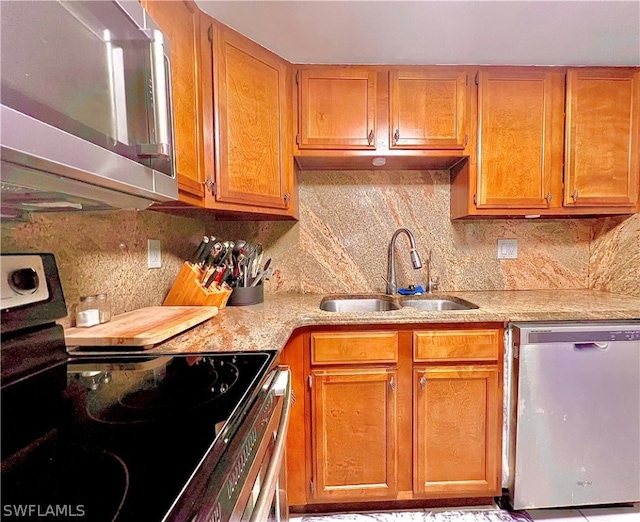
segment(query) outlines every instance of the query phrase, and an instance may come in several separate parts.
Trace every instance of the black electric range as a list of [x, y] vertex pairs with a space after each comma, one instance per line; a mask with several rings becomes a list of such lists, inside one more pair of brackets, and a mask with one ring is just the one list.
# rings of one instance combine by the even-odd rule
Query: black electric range
[[[237, 442], [236, 435], [244, 430], [245, 421], [266, 409], [274, 401], [257, 404], [259, 396], [266, 393], [276, 352], [216, 353], [150, 356], [142, 354], [86, 355], [73, 356], [67, 353], [62, 328], [54, 322], [67, 314], [54, 258], [51, 254], [2, 255], [2, 380], [1, 384], [2, 422], [2, 512], [4, 517], [37, 520], [84, 518], [93, 521], [124, 521], [199, 520], [207, 518], [204, 503], [214, 505], [219, 520], [224, 520], [225, 505], [234, 503], [232, 485], [243, 477], [237, 464], [245, 461], [255, 432]], [[238, 457], [228, 454], [234, 444], [243, 448]]]

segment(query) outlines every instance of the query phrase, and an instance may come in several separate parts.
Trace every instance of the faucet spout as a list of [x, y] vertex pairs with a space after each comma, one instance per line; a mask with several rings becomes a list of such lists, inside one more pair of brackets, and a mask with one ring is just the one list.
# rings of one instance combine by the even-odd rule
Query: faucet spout
[[417, 251], [415, 239], [411, 231], [406, 228], [400, 228], [394, 232], [388, 247], [387, 273], [386, 282], [387, 282], [386, 291], [387, 295], [394, 295], [397, 291], [397, 283], [395, 265], [395, 244], [399, 235], [404, 234], [408, 237], [410, 244], [410, 256], [413, 268], [417, 270], [422, 268], [422, 262]]

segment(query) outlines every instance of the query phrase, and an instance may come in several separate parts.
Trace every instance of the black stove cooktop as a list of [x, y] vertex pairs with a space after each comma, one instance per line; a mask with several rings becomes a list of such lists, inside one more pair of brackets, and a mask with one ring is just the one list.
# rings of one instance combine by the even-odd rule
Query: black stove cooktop
[[206, 455], [209, 463], [224, 452], [226, 443], [247, 412], [275, 355], [270, 352], [151, 356], [83, 356], [58, 363], [2, 387], [2, 504], [4, 515], [29, 515], [28, 519], [50, 519], [54, 516], [80, 517], [94, 521], [162, 520]]

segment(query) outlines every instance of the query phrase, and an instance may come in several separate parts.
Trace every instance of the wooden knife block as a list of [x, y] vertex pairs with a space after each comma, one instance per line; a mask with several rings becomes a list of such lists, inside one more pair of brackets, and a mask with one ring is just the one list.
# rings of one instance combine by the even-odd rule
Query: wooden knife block
[[208, 288], [204, 288], [200, 281], [201, 273], [188, 262], [184, 262], [182, 267], [163, 303], [164, 306], [216, 306], [220, 309], [224, 309], [233, 290], [225, 284], [221, 287], [214, 283]]

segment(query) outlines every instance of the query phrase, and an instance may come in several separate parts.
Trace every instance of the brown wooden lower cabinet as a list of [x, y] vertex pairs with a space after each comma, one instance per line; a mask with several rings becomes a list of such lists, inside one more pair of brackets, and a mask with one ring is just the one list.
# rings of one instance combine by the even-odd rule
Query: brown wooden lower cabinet
[[311, 372], [312, 439], [313, 493], [315, 500], [329, 501], [360, 500], [375, 498], [394, 498], [397, 492], [396, 417], [395, 370], [382, 368], [355, 368], [342, 370], [315, 370]]
[[283, 363], [291, 365], [296, 386], [296, 402], [292, 410], [287, 447], [288, 498], [292, 506], [324, 504], [343, 509], [351, 503], [370, 503], [373, 509], [378, 502], [416, 502], [438, 499], [484, 499], [501, 495], [502, 367], [502, 324], [483, 324], [374, 327], [327, 327], [297, 331], [283, 351]]
[[446, 367], [442, 366], [429, 367], [421, 365], [414, 369], [414, 494], [445, 493], [449, 496], [493, 495], [499, 488], [500, 436], [498, 417], [501, 406], [501, 398], [497, 367], [484, 365]]

